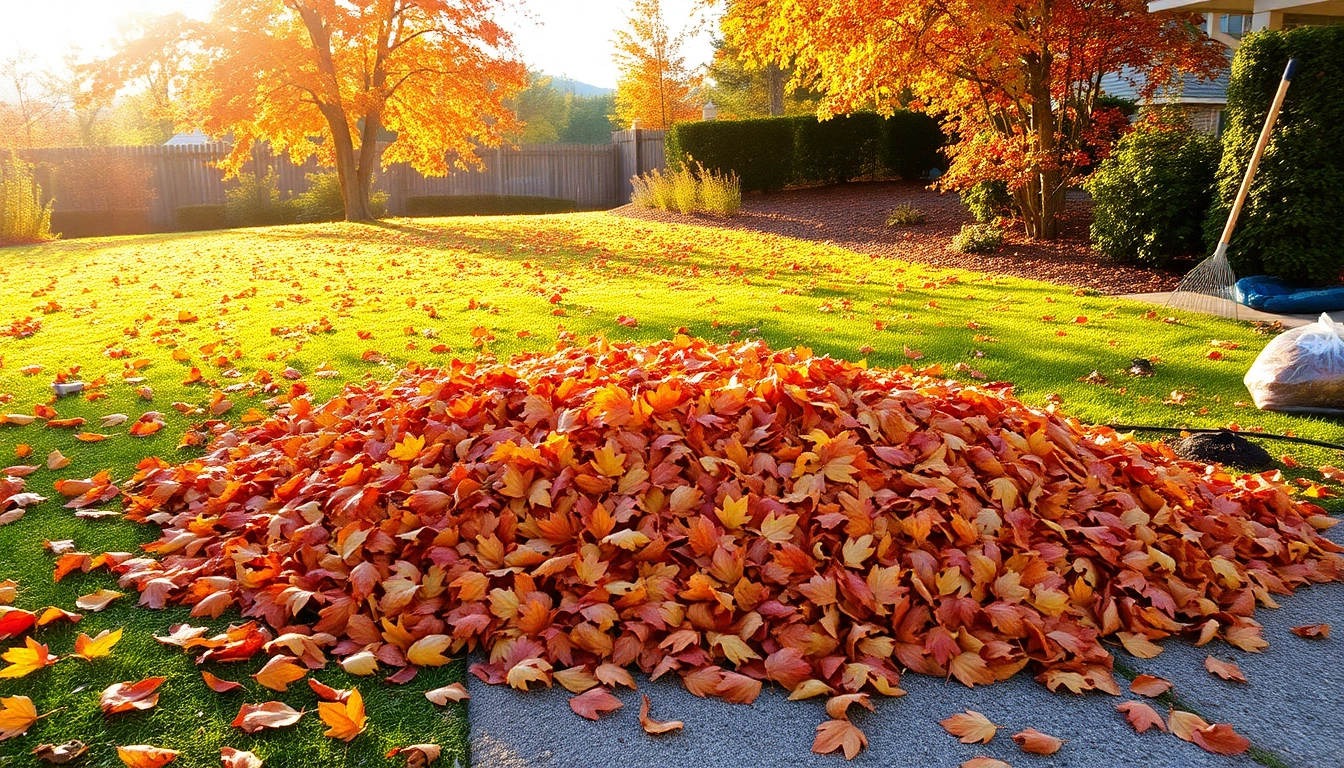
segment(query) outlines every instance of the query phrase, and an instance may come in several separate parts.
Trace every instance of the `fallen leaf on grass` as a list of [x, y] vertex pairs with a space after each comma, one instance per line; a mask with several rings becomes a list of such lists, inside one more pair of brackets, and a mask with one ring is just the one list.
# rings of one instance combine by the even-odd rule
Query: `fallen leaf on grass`
[[322, 683], [313, 678], [309, 678], [307, 681], [310, 688], [318, 697], [320, 700], [330, 702], [345, 702], [352, 694], [352, 690], [341, 689], [337, 689]]
[[201, 674], [204, 681], [209, 688], [217, 693], [225, 693], [242, 688], [242, 684], [237, 682], [222, 679], [207, 671], [202, 671]]
[[87, 745], [78, 740], [72, 740], [59, 745], [49, 744], [41, 744], [31, 752], [42, 761], [53, 764], [67, 764], [79, 759], [88, 749]]
[[238, 715], [230, 725], [240, 728], [248, 733], [255, 733], [264, 729], [274, 729], [294, 725], [305, 713], [293, 709], [284, 703], [276, 701], [271, 701], [259, 704], [243, 704]]
[[388, 752], [386, 756], [390, 758], [399, 755], [404, 756], [406, 768], [424, 768], [438, 760], [442, 749], [436, 744], [416, 744], [410, 746], [395, 748]]
[[470, 699], [470, 695], [461, 683], [453, 683], [446, 686], [426, 691], [424, 695], [428, 700], [437, 705], [444, 706], [449, 702], [458, 702]]
[[681, 721], [660, 721], [654, 720], [649, 716], [650, 708], [650, 700], [647, 695], [643, 695], [639, 717], [642, 729], [648, 734], [655, 735], [683, 729], [685, 724]]
[[367, 718], [362, 698], [358, 690], [352, 690], [348, 698], [342, 702], [323, 701], [319, 703], [319, 717], [330, 727], [323, 735], [349, 742], [365, 730]]
[[378, 659], [371, 651], [361, 651], [345, 658], [340, 661], [340, 665], [347, 673], [358, 676], [366, 676], [374, 674], [378, 669]]
[[1151, 727], [1155, 727], [1164, 732], [1168, 730], [1159, 713], [1147, 704], [1139, 701], [1126, 701], [1116, 705], [1117, 710], [1124, 714], [1131, 725], [1137, 733], [1143, 733]]
[[50, 655], [48, 645], [37, 643], [32, 637], [26, 637], [25, 646], [11, 648], [0, 655], [0, 659], [7, 661], [10, 665], [0, 670], [0, 678], [21, 678], [33, 672], [56, 663], [60, 657]]
[[252, 676], [257, 683], [265, 687], [278, 692], [285, 692], [289, 684], [303, 678], [306, 674], [306, 670], [294, 663], [296, 659], [284, 655], [271, 657], [263, 667]]
[[118, 758], [129, 768], [157, 768], [173, 761], [178, 757], [179, 751], [147, 745], [117, 746]]
[[1025, 752], [1033, 754], [1050, 755], [1058, 751], [1062, 746], [1064, 742], [1059, 738], [1028, 728], [1010, 737]]
[[1163, 678], [1142, 674], [1135, 677], [1129, 686], [1131, 691], [1136, 694], [1151, 698], [1159, 696], [1171, 689], [1173, 683]]
[[100, 698], [100, 705], [105, 716], [134, 710], [148, 710], [157, 705], [159, 696], [156, 689], [167, 679], [163, 677], [152, 677], [133, 683], [115, 683], [104, 690]]
[[1289, 630], [1294, 634], [1303, 638], [1309, 638], [1328, 639], [1330, 634], [1330, 625], [1326, 623], [1294, 627]]
[[818, 754], [826, 754], [842, 749], [847, 760], [851, 760], [868, 744], [866, 736], [860, 729], [848, 720], [833, 719], [818, 725], [812, 751]]
[[1225, 680], [1237, 682], [1246, 683], [1247, 681], [1243, 673], [1238, 666], [1233, 662], [1228, 662], [1217, 659], [1212, 656], [1208, 656], [1204, 663], [1207, 671]]
[[75, 652], [72, 656], [86, 660], [90, 660], [110, 655], [112, 647], [116, 645], [122, 637], [124, 631], [120, 628], [115, 630], [105, 630], [92, 638], [83, 632], [79, 634], [75, 642]]
[[26, 696], [0, 697], [0, 741], [24, 735], [30, 727], [40, 719], [36, 709], [30, 698]]
[[221, 747], [221, 756], [222, 768], [263, 768], [263, 761], [256, 755], [250, 751], [240, 750], [230, 747]]
[[998, 726], [990, 721], [982, 714], [976, 711], [967, 709], [964, 713], [957, 713], [939, 722], [941, 726], [950, 734], [959, 738], [962, 743], [988, 743], [996, 733]]
[[441, 653], [448, 648], [452, 641], [449, 636], [441, 634], [429, 635], [414, 642], [406, 652], [406, 660], [417, 666], [423, 666], [436, 667], [445, 665], [452, 661]]
[[581, 717], [592, 720], [597, 720], [601, 714], [613, 711], [622, 707], [623, 703], [603, 687], [596, 687], [586, 692], [570, 698], [569, 703], [572, 710]]
[[25, 632], [35, 624], [37, 617], [33, 612], [6, 606], [0, 606], [0, 641], [8, 640]]
[[91, 594], [79, 597], [76, 601], [76, 605], [79, 609], [95, 612], [103, 611], [113, 600], [123, 596], [123, 593], [105, 589], [101, 589], [96, 592]]

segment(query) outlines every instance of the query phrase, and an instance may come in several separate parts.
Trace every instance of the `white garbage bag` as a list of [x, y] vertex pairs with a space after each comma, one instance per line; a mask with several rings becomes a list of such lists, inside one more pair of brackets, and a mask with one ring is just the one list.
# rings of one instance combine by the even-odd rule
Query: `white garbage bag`
[[1260, 354], [1244, 378], [1256, 406], [1263, 410], [1336, 414], [1344, 414], [1344, 324], [1337, 323], [1323, 313], [1317, 322], [1288, 331], [1273, 339]]

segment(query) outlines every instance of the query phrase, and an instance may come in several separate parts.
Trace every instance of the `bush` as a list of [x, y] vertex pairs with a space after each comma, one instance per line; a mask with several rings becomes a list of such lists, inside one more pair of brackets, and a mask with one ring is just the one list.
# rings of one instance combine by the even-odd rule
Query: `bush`
[[0, 245], [41, 242], [54, 239], [50, 225], [53, 203], [42, 204], [41, 190], [34, 179], [32, 166], [11, 153], [0, 155]]
[[690, 122], [674, 125], [667, 134], [666, 147], [668, 167], [676, 171], [693, 157], [710, 170], [735, 172], [740, 178], [742, 191], [775, 191], [787, 186], [840, 182], [867, 176], [916, 178], [945, 162], [939, 153], [946, 140], [936, 120], [921, 113], [898, 112], [889, 119], [865, 112], [819, 122], [813, 115], [730, 121]]
[[968, 189], [959, 192], [959, 199], [978, 222], [991, 222], [1001, 217], [1010, 216], [1013, 211], [1013, 201], [1005, 182], [1001, 180], [986, 180], [978, 183]]
[[406, 215], [413, 217], [469, 216], [482, 215], [520, 215], [566, 213], [576, 211], [578, 207], [576, 201], [556, 198], [533, 196], [453, 195], [449, 196], [420, 196], [408, 198]]
[[1259, 33], [1246, 37], [1234, 58], [1229, 87], [1222, 160], [1217, 173], [1217, 193], [1207, 221], [1206, 236], [1215, 242], [1224, 224], [1288, 58], [1297, 57], [1300, 65], [1233, 236], [1230, 258], [1238, 274], [1266, 274], [1296, 282], [1323, 283], [1338, 280], [1344, 264], [1344, 117], [1344, 26], [1318, 26]]
[[1002, 246], [1004, 234], [1003, 230], [992, 224], [967, 224], [953, 237], [952, 250], [967, 254], [995, 252]]
[[696, 161], [694, 168], [684, 165], [679, 169], [662, 172], [657, 169], [632, 179], [632, 203], [638, 207], [655, 208], [683, 213], [703, 212], [723, 216], [730, 216], [740, 208], [741, 200], [740, 181], [736, 175], [707, 169]]
[[298, 215], [298, 207], [294, 201], [282, 201], [278, 187], [278, 175], [271, 169], [264, 178], [258, 179], [255, 174], [243, 173], [238, 176], [238, 186], [226, 191], [226, 218], [228, 225], [236, 227], [263, 226], [296, 223]]
[[154, 232], [155, 228], [151, 224], [149, 208], [130, 209], [54, 211], [51, 216], [51, 228], [65, 239], [143, 234]]
[[1095, 201], [1090, 235], [1097, 251], [1118, 260], [1162, 266], [1173, 258], [1198, 252], [1202, 246], [1202, 225], [1212, 201], [1214, 177], [1219, 157], [1218, 142], [1211, 136], [1181, 125], [1147, 123], [1124, 136], [1084, 185]]
[[690, 157], [694, 157], [708, 169], [736, 173], [740, 180], [740, 189], [750, 192], [780, 190], [794, 182], [794, 146], [795, 118], [782, 117], [732, 121], [687, 122], [674, 125], [666, 135], [666, 149], [668, 168], [680, 169]]
[[222, 204], [216, 205], [190, 205], [177, 207], [174, 212], [177, 231], [198, 231], [223, 229], [228, 227], [227, 206]]
[[907, 227], [922, 224], [926, 222], [926, 217], [922, 212], [910, 205], [907, 204], [896, 207], [888, 216], [886, 223], [888, 227]]
[[[295, 198], [298, 205], [298, 221], [302, 223], [338, 221], [345, 219], [345, 206], [338, 175], [334, 172], [308, 174], [309, 189]], [[373, 191], [370, 196], [370, 204], [371, 212], [375, 218], [382, 218], [386, 213], [388, 193], [380, 191]]]
[[836, 116], [826, 120], [818, 120], [810, 116], [795, 118], [794, 158], [793, 163], [796, 182], [829, 184], [846, 182], [863, 177], [874, 178], [885, 174], [887, 166], [886, 158], [887, 144], [882, 117], [874, 113], [856, 113], [846, 116]]

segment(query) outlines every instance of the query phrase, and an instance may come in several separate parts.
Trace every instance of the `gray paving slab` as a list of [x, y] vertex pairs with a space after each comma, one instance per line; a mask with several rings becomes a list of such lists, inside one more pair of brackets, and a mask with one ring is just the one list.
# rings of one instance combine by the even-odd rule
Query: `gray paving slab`
[[[1135, 733], [1114, 708], [1119, 699], [1102, 694], [1080, 696], [1052, 693], [1026, 676], [971, 691], [958, 683], [910, 674], [901, 680], [907, 696], [876, 701], [876, 712], [854, 713], [852, 719], [867, 734], [870, 746], [849, 764], [838, 754], [819, 756], [810, 752], [816, 726], [827, 719], [822, 699], [791, 703], [779, 687], [769, 688], [750, 706], [696, 698], [672, 680], [640, 681], [640, 690], [616, 693], [626, 706], [594, 723], [580, 718], [568, 708], [569, 693], [559, 688], [524, 693], [471, 680], [469, 711], [473, 764], [479, 768], [614, 768], [618, 766], [676, 766], [682, 768], [793, 766], [921, 766], [953, 768], [978, 755], [999, 758], [1018, 768], [1094, 768], [1248, 768], [1257, 765], [1247, 757], [1220, 758], [1162, 732]], [[968, 708], [979, 711], [1003, 727], [988, 745], [963, 745], [944, 731], [937, 721]], [[1011, 735], [1030, 726], [1068, 741], [1055, 756], [1025, 755], [1011, 740]], [[655, 719], [685, 721], [684, 731], [655, 737], [644, 734], [637, 720], [641, 693], [650, 695]]]
[[[1344, 583], [1310, 586], [1289, 597], [1276, 598], [1281, 608], [1256, 612], [1270, 646], [1260, 653], [1246, 653], [1218, 640], [1200, 648], [1183, 641], [1164, 641], [1164, 651], [1154, 659], [1140, 660], [1121, 655], [1123, 662], [1137, 670], [1173, 681], [1175, 694], [1211, 722], [1227, 722], [1258, 746], [1267, 749], [1292, 766], [1344, 766]], [[1209, 655], [1225, 661], [1235, 661], [1249, 681], [1245, 684], [1225, 681], [1207, 672], [1203, 664]], [[1292, 627], [1323, 623], [1332, 625], [1333, 635], [1327, 640], [1298, 638], [1289, 631]], [[1344, 524], [1326, 532], [1332, 540], [1344, 542]]]

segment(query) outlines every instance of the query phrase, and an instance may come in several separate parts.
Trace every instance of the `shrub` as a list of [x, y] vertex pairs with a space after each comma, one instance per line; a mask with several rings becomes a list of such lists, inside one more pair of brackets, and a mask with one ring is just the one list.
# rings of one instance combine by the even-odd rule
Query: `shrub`
[[968, 189], [959, 192], [960, 200], [978, 222], [991, 222], [1001, 217], [1008, 216], [1012, 214], [1012, 197], [1008, 191], [1006, 182], [999, 180], [986, 180], [978, 183]]
[[740, 208], [741, 200], [740, 179], [734, 174], [708, 169], [696, 162], [694, 168], [684, 165], [678, 169], [662, 172], [657, 169], [632, 179], [632, 204], [639, 207], [652, 208], [683, 213], [703, 212], [723, 216], [730, 216]]
[[52, 203], [43, 204], [40, 188], [34, 179], [32, 166], [11, 153], [0, 155], [0, 245], [41, 242], [54, 239], [50, 226]]
[[414, 217], [466, 216], [483, 215], [517, 215], [567, 213], [577, 210], [577, 203], [572, 200], [535, 196], [457, 195], [420, 196], [408, 198], [406, 215]]
[[952, 249], [962, 253], [985, 253], [997, 251], [1002, 245], [1004, 234], [1002, 229], [992, 224], [967, 224], [953, 237]]
[[836, 116], [826, 120], [818, 120], [810, 116], [795, 117], [794, 164], [795, 183], [841, 183], [864, 177], [875, 178], [885, 174], [887, 144], [882, 117], [874, 113], [856, 113], [846, 116]]
[[67, 239], [144, 234], [156, 231], [150, 220], [149, 208], [137, 209], [87, 210], [71, 210], [54, 211], [51, 216], [51, 224], [53, 232], [59, 232], [61, 237]]
[[1322, 283], [1339, 279], [1344, 262], [1344, 111], [1344, 26], [1317, 26], [1249, 35], [1235, 54], [1229, 86], [1222, 160], [1217, 173], [1217, 193], [1207, 221], [1206, 236], [1215, 242], [1226, 218], [1288, 58], [1298, 58], [1299, 68], [1239, 220], [1229, 255], [1239, 274], [1267, 274], [1292, 281]]
[[253, 173], [243, 173], [238, 176], [238, 186], [226, 191], [226, 220], [230, 226], [246, 227], [296, 223], [298, 212], [297, 205], [292, 201], [282, 201], [278, 187], [278, 175], [272, 170], [259, 180]]
[[922, 224], [926, 222], [926, 217], [922, 212], [908, 204], [904, 204], [894, 209], [889, 215], [886, 222], [888, 227], [907, 227]]
[[227, 206], [222, 204], [215, 205], [195, 205], [181, 206], [175, 209], [175, 221], [178, 231], [198, 231], [223, 229], [228, 227]]
[[[298, 205], [298, 221], [304, 223], [338, 221], [345, 219], [345, 206], [338, 175], [334, 172], [308, 174], [309, 188], [295, 198]], [[380, 191], [373, 191], [370, 196], [370, 204], [371, 212], [375, 218], [382, 218], [386, 213], [388, 193]]]
[[692, 156], [711, 170], [737, 173], [742, 190], [750, 192], [779, 190], [794, 182], [794, 143], [795, 119], [787, 117], [730, 121], [687, 122], [674, 125], [667, 133], [666, 153], [669, 168], [678, 169]]
[[1181, 124], [1144, 123], [1123, 137], [1084, 185], [1094, 200], [1091, 240], [1098, 251], [1114, 259], [1163, 266], [1174, 257], [1196, 253], [1202, 248], [1202, 224], [1209, 210], [1219, 149], [1216, 139]]

